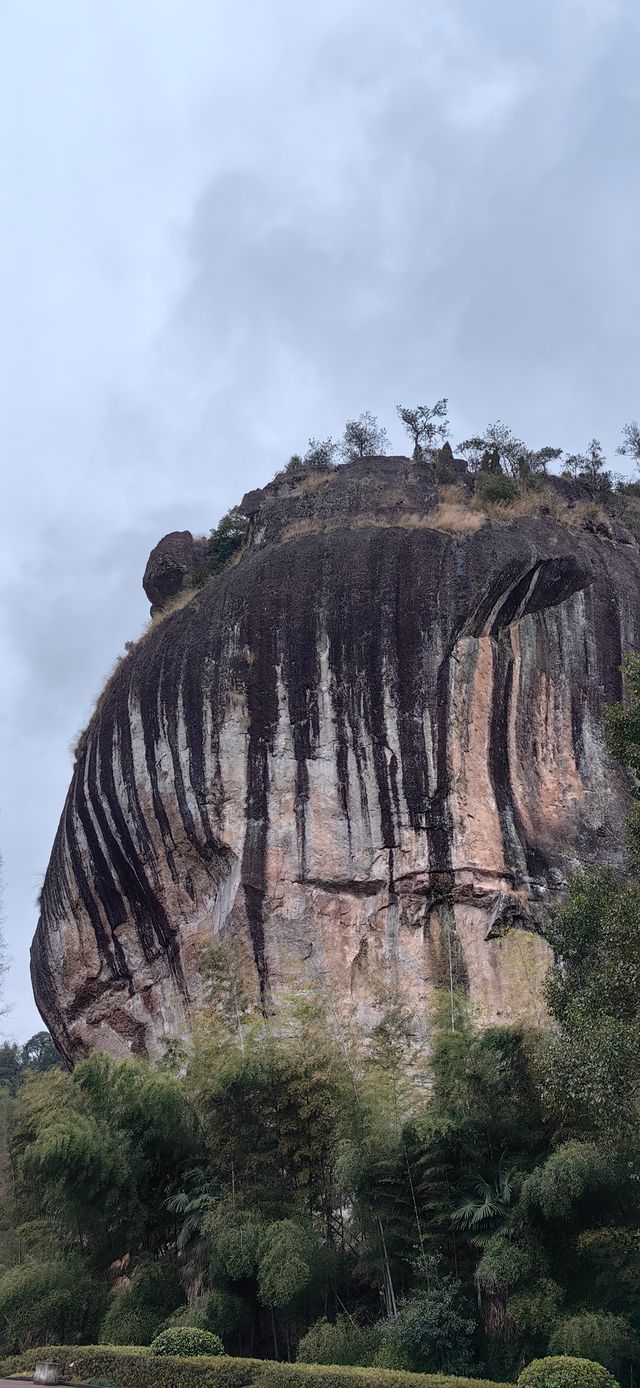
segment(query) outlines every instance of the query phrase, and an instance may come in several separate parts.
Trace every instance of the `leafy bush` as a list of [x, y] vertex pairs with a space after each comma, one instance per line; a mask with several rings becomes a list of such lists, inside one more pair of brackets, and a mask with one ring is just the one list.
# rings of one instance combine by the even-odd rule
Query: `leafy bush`
[[507, 503], [516, 499], [519, 494], [518, 485], [510, 478], [500, 474], [482, 473], [477, 476], [475, 487], [475, 492], [483, 502]]
[[96, 1335], [104, 1309], [106, 1294], [90, 1273], [82, 1259], [70, 1256], [41, 1262], [29, 1262], [5, 1272], [0, 1279], [0, 1342], [6, 1352], [15, 1352], [34, 1345], [46, 1345], [55, 1340], [88, 1339]]
[[381, 1325], [382, 1343], [377, 1361], [386, 1368], [422, 1372], [440, 1371], [465, 1374], [471, 1365], [470, 1339], [474, 1329], [474, 1320], [467, 1315], [461, 1296], [460, 1284], [445, 1276], [427, 1291], [413, 1295], [402, 1304], [397, 1317]]
[[161, 1332], [151, 1343], [151, 1353], [158, 1356], [176, 1355], [187, 1357], [192, 1357], [202, 1355], [220, 1355], [224, 1353], [222, 1342], [218, 1336], [208, 1331], [194, 1327], [177, 1327]]
[[380, 1345], [380, 1333], [377, 1327], [362, 1327], [346, 1316], [338, 1316], [336, 1323], [332, 1324], [323, 1318], [315, 1322], [299, 1343], [297, 1358], [298, 1362], [321, 1364], [348, 1365], [372, 1365]]
[[566, 1356], [556, 1356], [533, 1361], [523, 1369], [518, 1379], [518, 1388], [618, 1388], [617, 1381], [603, 1366], [588, 1359]]
[[619, 1378], [628, 1364], [637, 1364], [640, 1360], [640, 1343], [625, 1317], [601, 1312], [584, 1311], [558, 1322], [548, 1345], [552, 1353], [584, 1357], [603, 1365]]
[[218, 525], [210, 531], [205, 551], [185, 577], [184, 587], [200, 588], [212, 577], [222, 572], [245, 542], [248, 531], [249, 521], [236, 508], [232, 508], [223, 516]]

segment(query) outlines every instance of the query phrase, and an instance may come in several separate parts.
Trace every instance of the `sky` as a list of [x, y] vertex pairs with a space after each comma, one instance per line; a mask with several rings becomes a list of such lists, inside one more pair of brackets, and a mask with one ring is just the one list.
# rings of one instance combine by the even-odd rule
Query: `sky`
[[640, 289], [638, 245], [640, 202], [640, 7], [631, 0], [296, 0], [0, 0], [0, 840], [6, 949], [4, 1036], [23, 1041], [41, 1026], [31, 995], [27, 963], [40, 888], [72, 769], [71, 747], [125, 641], [140, 635], [149, 613], [140, 582], [150, 548], [169, 529], [205, 532], [251, 487], [262, 485], [312, 436], [339, 435], [346, 418], [368, 408], [387, 426], [394, 452], [405, 448], [394, 407], [449, 397], [454, 443], [501, 417], [531, 448], [549, 444], [577, 452], [597, 434], [614, 462], [622, 425], [640, 414]]

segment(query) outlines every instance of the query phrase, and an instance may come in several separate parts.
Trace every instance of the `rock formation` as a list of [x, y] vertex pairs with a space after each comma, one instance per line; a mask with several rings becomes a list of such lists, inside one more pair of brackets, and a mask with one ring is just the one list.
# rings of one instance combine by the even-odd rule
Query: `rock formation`
[[[600, 718], [602, 702], [619, 699], [621, 653], [640, 644], [640, 552], [628, 531], [595, 530], [548, 515], [489, 517], [438, 504], [432, 466], [396, 459], [363, 459], [330, 473], [285, 476], [243, 501], [251, 536], [238, 561], [160, 622], [133, 648], [103, 694], [78, 756], [44, 886], [31, 962], [36, 1001], [62, 1053], [72, 1062], [97, 1046], [116, 1053], [158, 1052], [163, 1037], [185, 1031], [199, 994], [201, 947], [208, 940], [233, 936], [244, 956], [248, 983], [269, 1008], [292, 972], [329, 984], [333, 998], [373, 1018], [381, 984], [393, 980], [418, 1004], [435, 987], [463, 986], [491, 1019], [510, 1020], [540, 1015], [539, 985], [547, 950], [538, 932], [540, 916], [578, 864], [619, 861], [628, 793], [625, 779], [606, 754]], [[189, 534], [173, 536], [168, 563], [155, 568], [153, 602], [176, 588], [192, 554]]]
[[195, 540], [190, 531], [175, 531], [164, 536], [151, 552], [144, 572], [143, 585], [150, 602], [152, 614], [162, 609], [168, 599], [181, 589], [189, 573], [194, 567], [207, 542]]

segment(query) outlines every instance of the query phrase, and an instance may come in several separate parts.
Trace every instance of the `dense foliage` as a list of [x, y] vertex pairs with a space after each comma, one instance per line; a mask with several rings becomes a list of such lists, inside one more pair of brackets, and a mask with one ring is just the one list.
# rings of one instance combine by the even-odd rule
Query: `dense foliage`
[[[5, 1090], [4, 1276], [0, 1277], [0, 1339], [7, 1353], [38, 1342], [100, 1339], [107, 1343], [150, 1343], [157, 1335], [218, 1334], [227, 1351], [328, 1362], [507, 1378], [549, 1347], [599, 1360], [626, 1381], [639, 1355], [640, 1265], [635, 1137], [629, 1115], [615, 1142], [588, 1106], [569, 1114], [548, 1079], [556, 1040], [506, 1027], [478, 1029], [462, 998], [430, 1017], [432, 1052], [428, 1066], [415, 1042], [414, 1020], [393, 993], [381, 1001], [381, 1022], [370, 1039], [326, 1013], [320, 1001], [296, 990], [280, 1018], [265, 1020], [245, 999], [233, 957], [220, 949], [209, 953], [210, 997], [189, 1051], [155, 1067], [96, 1054], [69, 1073], [30, 1074], [12, 1098]], [[589, 959], [581, 984], [595, 991], [594, 969], [614, 969], [614, 950], [628, 950], [627, 938], [611, 932], [603, 958]], [[553, 1005], [569, 1040], [575, 1023], [560, 1001]], [[585, 890], [580, 883], [564, 918], [573, 921]], [[578, 1070], [585, 1060], [578, 1042], [567, 1050]], [[597, 1024], [597, 995], [607, 1007], [608, 992], [588, 993]]]

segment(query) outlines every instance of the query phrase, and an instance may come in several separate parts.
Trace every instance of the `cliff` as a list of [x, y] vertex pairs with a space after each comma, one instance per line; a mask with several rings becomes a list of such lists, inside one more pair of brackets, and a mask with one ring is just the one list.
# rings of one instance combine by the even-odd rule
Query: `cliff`
[[[72, 1061], [97, 1046], [116, 1053], [158, 1051], [163, 1036], [184, 1032], [200, 989], [200, 947], [210, 939], [232, 936], [245, 956], [247, 982], [269, 1007], [293, 972], [329, 984], [333, 997], [371, 1018], [381, 983], [393, 979], [416, 1002], [438, 986], [463, 986], [489, 1017], [506, 1021], [540, 1015], [539, 985], [546, 958], [539, 920], [576, 865], [619, 861], [629, 789], [604, 749], [601, 703], [619, 699], [621, 653], [640, 644], [640, 554], [634, 537], [622, 527], [553, 514], [479, 513], [438, 502], [432, 466], [398, 459], [364, 459], [327, 474], [284, 477], [242, 502], [251, 533], [239, 558], [134, 646], [105, 691], [81, 746], [45, 880], [31, 958], [36, 1001], [62, 1053]], [[155, 603], [175, 590], [192, 563], [191, 537], [184, 531], [156, 550], [146, 576]]]

